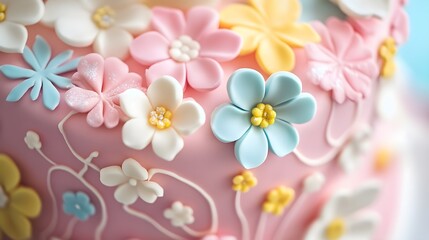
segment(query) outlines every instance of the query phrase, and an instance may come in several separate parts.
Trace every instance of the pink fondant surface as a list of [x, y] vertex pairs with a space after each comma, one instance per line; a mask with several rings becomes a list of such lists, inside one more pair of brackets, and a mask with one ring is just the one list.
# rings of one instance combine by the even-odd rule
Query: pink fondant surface
[[[214, 109], [221, 104], [229, 102], [226, 90], [227, 77], [237, 69], [246, 67], [261, 71], [252, 56], [245, 56], [224, 64], [225, 77], [220, 87], [210, 92], [201, 93], [188, 88], [184, 97], [193, 97], [204, 109], [208, 120], [203, 127], [194, 134], [185, 138], [185, 147], [172, 162], [165, 161], [156, 156], [150, 147], [142, 151], [134, 151], [124, 146], [121, 137], [122, 123], [114, 129], [90, 127], [86, 122], [84, 114], [75, 115], [65, 123], [65, 132], [75, 151], [84, 158], [96, 150], [100, 154], [91, 162], [100, 168], [114, 165], [120, 166], [126, 158], [135, 158], [145, 169], [158, 168], [171, 171], [197, 184], [214, 199], [219, 216], [218, 235], [231, 235], [241, 239], [241, 226], [236, 214], [234, 204], [235, 193], [231, 188], [231, 179], [244, 170], [234, 157], [234, 144], [224, 144], [217, 140], [212, 133], [209, 120]], [[325, 175], [327, 182], [320, 192], [303, 197], [300, 208], [294, 210], [293, 219], [289, 219], [289, 225], [282, 229], [283, 239], [301, 239], [310, 223], [317, 217], [320, 208], [333, 191], [342, 187], [354, 187], [368, 179], [379, 179], [384, 186], [378, 201], [371, 207], [383, 217], [374, 239], [385, 239], [395, 215], [396, 200], [400, 193], [398, 186], [400, 168], [396, 161], [384, 172], [376, 172], [373, 167], [374, 152], [385, 137], [386, 129], [378, 128], [380, 124], [375, 120], [374, 107], [377, 85], [374, 80], [369, 96], [362, 103], [360, 115], [355, 119], [356, 103], [349, 101], [341, 105], [335, 105], [332, 121], [332, 136], [337, 139], [349, 131], [355, 120], [362, 124], [370, 124], [377, 129], [371, 150], [364, 159], [358, 170], [349, 175], [344, 173], [335, 159], [321, 167], [311, 167], [304, 164], [292, 153], [282, 159], [270, 153], [264, 165], [251, 171], [258, 180], [258, 185], [249, 192], [242, 195], [242, 209], [248, 220], [253, 238], [261, 212], [261, 207], [268, 191], [280, 185], [291, 187], [300, 195], [302, 182], [309, 174], [319, 171]], [[64, 102], [63, 91], [60, 106], [53, 112], [46, 110], [40, 100], [32, 102], [27, 94], [18, 103], [9, 103], [4, 100], [9, 92], [17, 83], [0, 74], [0, 152], [10, 155], [16, 162], [21, 171], [23, 184], [34, 188], [42, 197], [43, 207], [41, 216], [33, 221], [35, 239], [40, 239], [42, 232], [51, 223], [54, 206], [47, 189], [47, 177], [50, 166], [35, 150], [29, 150], [24, 142], [25, 132], [32, 130], [40, 135], [43, 153], [57, 164], [65, 165], [79, 173], [83, 165], [71, 153], [57, 127], [58, 123], [71, 111]], [[157, 175], [152, 180], [164, 187], [165, 195], [152, 204], [139, 201], [131, 207], [145, 213], [173, 232], [187, 239], [191, 238], [179, 228], [172, 227], [169, 220], [163, 218], [163, 211], [171, 206], [175, 200], [193, 208], [196, 222], [188, 226], [201, 232], [210, 228], [211, 220], [208, 204], [200, 194], [190, 187], [167, 176]], [[306, 76], [306, 60], [304, 50], [298, 48], [295, 52], [297, 57], [296, 73], [303, 81], [303, 91], [311, 93], [317, 100], [318, 110], [314, 120], [304, 125], [296, 125], [300, 135], [299, 152], [311, 158], [317, 158], [335, 150], [326, 142], [326, 133], [331, 109], [335, 103], [330, 93], [311, 83]], [[106, 203], [108, 220], [101, 239], [126, 239], [130, 238], [151, 239], [166, 239], [167, 237], [148, 223], [127, 214], [113, 196], [115, 188], [101, 185], [98, 171], [91, 169], [85, 174], [85, 180], [99, 191]], [[82, 191], [88, 194], [97, 211], [95, 216], [84, 222], [78, 222], [71, 239], [91, 239], [95, 237], [94, 233], [101, 220], [101, 206], [96, 196], [71, 174], [60, 171], [53, 171], [51, 181], [54, 194], [58, 204], [59, 217], [51, 236], [62, 237], [71, 218], [62, 211], [62, 194], [66, 191]], [[37, 34], [44, 36], [52, 47], [54, 55], [69, 48], [56, 37], [53, 30], [42, 26], [29, 27], [29, 46]], [[288, 211], [282, 217], [268, 216], [264, 239], [272, 239], [277, 227], [283, 219], [288, 218]], [[384, 24], [373, 37], [364, 40], [376, 53], [378, 45], [388, 33], [388, 24]], [[0, 54], [0, 65], [9, 64], [27, 67], [19, 54]], [[129, 59], [130, 72], [135, 72], [144, 77], [145, 68]], [[75, 56], [82, 56], [92, 52], [91, 48], [75, 49]]]

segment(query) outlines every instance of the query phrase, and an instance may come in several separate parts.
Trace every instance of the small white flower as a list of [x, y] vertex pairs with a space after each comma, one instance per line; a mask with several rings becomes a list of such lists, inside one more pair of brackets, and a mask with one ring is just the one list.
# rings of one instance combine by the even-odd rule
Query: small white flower
[[94, 50], [105, 57], [112, 57], [125, 58], [128, 54], [128, 49], [134, 35], [142, 33], [148, 27], [151, 17], [151, 12], [149, 8], [144, 5], [138, 0], [128, 0], [124, 1], [112, 0], [84, 1], [70, 0], [48, 0], [46, 3], [46, 11], [41, 22], [49, 26], [54, 27], [59, 38], [66, 43], [75, 47], [86, 47], [94, 43]]
[[389, 13], [392, 6], [393, 0], [331, 0], [331, 2], [336, 3], [343, 12], [348, 15], [354, 17], [375, 17], [383, 19], [387, 17]]
[[2, 1], [0, 0], [0, 51], [8, 53], [22, 53], [26, 44], [28, 37], [28, 32], [25, 26], [34, 24], [40, 21], [43, 15], [45, 8], [42, 0], [12, 0]]
[[185, 206], [179, 201], [177, 201], [173, 203], [171, 208], [165, 210], [164, 213], [164, 217], [171, 220], [171, 224], [175, 227], [182, 227], [186, 225], [194, 223], [193, 210], [191, 207]]
[[24, 139], [25, 143], [26, 143], [28, 148], [32, 150], [37, 149], [37, 150], [41, 149], [42, 145], [40, 141], [40, 137], [39, 136], [36, 132], [32, 131], [27, 131], [26, 135]]
[[120, 104], [123, 111], [130, 119], [124, 125], [122, 131], [122, 136], [124, 144], [132, 149], [141, 150], [147, 147], [151, 142], [154, 153], [161, 158], [165, 160], [170, 161], [174, 159], [184, 146], [183, 136], [190, 135], [200, 128], [205, 122], [205, 113], [202, 107], [192, 99], [187, 99], [183, 100], [183, 91], [181, 86], [174, 78], [165, 76], [155, 81], [148, 87], [147, 95], [138, 89], [129, 89], [120, 95]]
[[362, 161], [361, 160], [363, 156], [367, 153], [370, 147], [372, 130], [371, 130], [370, 126], [366, 125], [356, 131], [356, 133], [352, 137], [349, 143], [342, 152], [339, 157], [339, 161], [340, 165], [345, 172], [349, 173], [356, 169]]
[[118, 186], [114, 194], [115, 199], [119, 202], [126, 205], [132, 204], [140, 197], [144, 201], [148, 203], [154, 203], [158, 197], [163, 197], [164, 191], [162, 187], [157, 183], [148, 180], [148, 171], [143, 167], [134, 159], [128, 159], [123, 162], [122, 167], [116, 166], [111, 166], [101, 169], [100, 174], [100, 180], [104, 185], [109, 187]]
[[371, 240], [379, 220], [378, 214], [372, 211], [360, 212], [360, 210], [372, 204], [378, 196], [381, 188], [379, 182], [375, 181], [371, 181], [353, 191], [343, 189], [336, 192], [324, 206], [318, 219], [312, 223], [305, 236], [305, 240], [347, 239]]
[[309, 176], [304, 180], [304, 190], [302, 190], [306, 193], [313, 193], [318, 191], [322, 188], [325, 183], [326, 179], [324, 175], [322, 173], [318, 172], [316, 172]]

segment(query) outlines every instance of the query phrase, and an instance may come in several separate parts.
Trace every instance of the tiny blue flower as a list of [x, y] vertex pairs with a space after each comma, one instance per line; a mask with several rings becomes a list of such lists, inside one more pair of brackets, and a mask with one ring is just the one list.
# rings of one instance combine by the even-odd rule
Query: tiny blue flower
[[86, 221], [89, 217], [94, 215], [95, 213], [95, 209], [94, 205], [90, 202], [88, 195], [82, 192], [72, 193], [74, 192], [65, 192], [63, 195], [63, 209], [66, 214], [71, 215], [72, 215], [82, 221]]
[[25, 80], [13, 88], [5, 100], [9, 102], [16, 102], [20, 100], [30, 88], [32, 88], [30, 96], [33, 101], [37, 100], [42, 90], [43, 105], [50, 110], [54, 110], [59, 105], [60, 99], [60, 95], [56, 87], [63, 89], [67, 89], [73, 86], [70, 79], [58, 75], [75, 70], [80, 59], [78, 58], [68, 61], [72, 57], [73, 51], [70, 50], [62, 52], [51, 60], [51, 49], [47, 42], [42, 37], [37, 36], [34, 44], [32, 50], [26, 46], [22, 55], [25, 61], [32, 69], [23, 68], [18, 66], [10, 65], [6, 65], [0, 66], [0, 72], [10, 79], [25, 79]]
[[301, 80], [293, 74], [288, 72], [279, 72], [270, 76], [266, 84], [264, 78], [259, 72], [249, 69], [239, 69], [230, 78], [228, 82], [228, 93], [231, 103], [220, 106], [212, 113], [211, 127], [214, 134], [220, 141], [226, 143], [235, 142], [235, 156], [242, 166], [248, 169], [255, 168], [261, 165], [267, 158], [269, 148], [276, 156], [283, 157], [291, 152], [297, 147], [299, 140], [299, 136], [297, 130], [291, 125], [305, 123], [309, 121], [314, 117], [316, 110], [316, 102], [313, 96], [307, 93], [302, 93], [302, 87]]

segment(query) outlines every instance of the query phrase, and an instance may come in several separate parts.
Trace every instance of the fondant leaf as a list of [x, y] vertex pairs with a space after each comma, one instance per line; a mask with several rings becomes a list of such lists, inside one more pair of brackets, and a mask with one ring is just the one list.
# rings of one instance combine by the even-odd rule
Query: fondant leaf
[[54, 69], [52, 69], [52, 73], [56, 74], [60, 74], [72, 71], [77, 69], [77, 67], [81, 59], [82, 58], [76, 58], [71, 61]]
[[71, 80], [68, 78], [60, 76], [55, 74], [49, 73], [46, 77], [54, 84], [58, 87], [64, 89], [68, 89], [72, 87], [73, 86]]
[[15, 102], [19, 101], [30, 88], [34, 86], [35, 82], [36, 81], [38, 76], [33, 76], [33, 77], [26, 80], [19, 84], [14, 88], [13, 88], [9, 94], [6, 99], [6, 101], [11, 102]]
[[37, 81], [36, 79], [35, 85], [34, 85], [30, 94], [31, 99], [34, 101], [39, 97], [40, 91], [42, 86], [42, 82], [40, 77]]
[[24, 68], [18, 66], [8, 65], [4, 65], [0, 67], [0, 72], [1, 72], [7, 77], [10, 79], [17, 79], [28, 78], [32, 77], [35, 73], [33, 70]]
[[52, 70], [50, 69], [54, 69], [63, 64], [71, 58], [73, 54], [73, 51], [71, 50], [67, 50], [62, 52], [56, 56], [51, 60], [46, 68], [47, 69]]
[[35, 56], [31, 50], [27, 47], [24, 48], [23, 56], [25, 61], [37, 72], [39, 72], [41, 69], [40, 65], [37, 60]]
[[47, 79], [43, 79], [43, 100], [44, 106], [50, 110], [54, 110], [59, 104], [60, 100], [60, 95], [58, 91], [51, 82]]
[[37, 60], [41, 69], [44, 69], [47, 65], [51, 57], [51, 49], [47, 42], [40, 36], [36, 36], [36, 38], [35, 42], [33, 46], [33, 50], [35, 57]]

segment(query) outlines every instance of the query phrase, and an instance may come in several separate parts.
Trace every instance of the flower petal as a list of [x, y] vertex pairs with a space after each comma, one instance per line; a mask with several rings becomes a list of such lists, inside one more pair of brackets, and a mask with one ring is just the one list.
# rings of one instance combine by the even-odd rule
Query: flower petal
[[148, 117], [150, 112], [153, 109], [146, 95], [141, 91], [137, 89], [130, 89], [119, 95], [121, 96], [120, 97], [120, 104], [123, 111], [128, 117], [133, 118], [141, 118], [143, 119]]
[[71, 82], [71, 79], [61, 76], [54, 74], [50, 73], [48, 74], [47, 74], [46, 78], [58, 87], [64, 89], [68, 89], [74, 86], [73, 85]]
[[227, 104], [219, 107], [212, 113], [211, 126], [214, 135], [222, 142], [227, 143], [235, 141], [242, 137], [251, 126], [250, 118], [251, 120], [251, 113], [247, 111], [244, 111], [231, 104]]
[[102, 92], [105, 93], [109, 92], [110, 90], [114, 90], [117, 86], [126, 80], [129, 70], [129, 66], [119, 59], [114, 57], [111, 57], [104, 60], [104, 68]]
[[146, 79], [148, 83], [149, 86], [154, 82], [161, 77], [166, 76], [170, 76], [177, 80], [177, 81], [184, 89], [186, 82], [186, 65], [182, 63], [178, 63], [171, 59], [169, 59], [155, 64], [150, 67], [150, 68], [146, 70]]
[[327, 227], [329, 223], [324, 219], [318, 219], [312, 223], [308, 229], [305, 235], [304, 240], [317, 240], [324, 239], [325, 237], [325, 232]]
[[130, 46], [130, 52], [133, 58], [138, 62], [144, 65], [151, 65], [156, 63], [170, 58], [169, 52], [170, 44], [168, 40], [163, 36], [160, 33], [152, 31], [153, 32], [148, 32], [141, 35], [134, 40], [132, 42]]
[[20, 187], [14, 191], [10, 194], [10, 201], [11, 207], [17, 211], [21, 214], [27, 217], [33, 218], [38, 216], [40, 214], [41, 210], [41, 206], [42, 206], [40, 197], [38, 196], [37, 192], [30, 188], [24, 187]]
[[13, 65], [4, 65], [0, 66], [0, 72], [2, 72], [7, 78], [12, 79], [16, 79], [29, 78], [36, 74], [35, 73], [33, 70]]
[[130, 4], [126, 5], [117, 11], [117, 15], [115, 17], [115, 25], [126, 30], [132, 34], [138, 34], [146, 30], [150, 22], [152, 14], [149, 8], [142, 4]]
[[316, 43], [320, 41], [320, 37], [317, 32], [313, 29], [311, 25], [307, 24], [294, 23], [286, 28], [275, 32], [280, 38], [283, 41], [288, 44], [292, 47], [303, 47], [308, 44], [311, 43]]
[[101, 100], [99, 95], [93, 91], [92, 91], [77, 87], [73, 87], [65, 93], [65, 100], [68, 106], [74, 110], [81, 113], [85, 113], [88, 112], [96, 106], [96, 104], [100, 102]]
[[267, 38], [262, 39], [256, 51], [256, 59], [260, 67], [266, 72], [270, 74], [281, 71], [289, 71], [293, 69], [295, 65], [295, 54], [292, 49], [289, 45], [273, 37]]
[[0, 184], [4, 189], [6, 192], [10, 192], [12, 189], [16, 188], [20, 181], [20, 173], [15, 163], [9, 156], [2, 154], [0, 154]]
[[116, 107], [116, 106], [111, 105], [109, 102], [105, 101], [104, 102], [103, 107], [104, 105], [103, 113], [104, 123], [105, 127], [110, 129], [115, 127], [119, 124], [120, 116], [120, 115]]
[[148, 179], [148, 173], [146, 169], [139, 164], [136, 160], [129, 158], [124, 161], [122, 165], [122, 170], [126, 176], [137, 180], [144, 181]]
[[232, 27], [236, 26], [247, 27], [252, 29], [256, 29], [262, 32], [265, 25], [265, 22], [260, 13], [256, 10], [250, 6], [245, 4], [230, 4], [220, 12], [220, 18], [221, 26], [226, 27]]
[[39, 74], [34, 76], [22, 82], [13, 88], [6, 98], [6, 101], [11, 102], [16, 102], [20, 100], [25, 94], [29, 89], [35, 85], [36, 81], [41, 81]]
[[5, 21], [0, 24], [0, 36], [2, 36], [0, 39], [0, 51], [7, 53], [23, 53], [28, 36], [28, 34], [27, 29], [22, 25], [16, 23], [8, 22], [10, 21]]
[[31, 222], [25, 216], [13, 209], [9, 208], [4, 210], [0, 215], [0, 231], [4, 232], [6, 236], [10, 237], [12, 239], [29, 239], [32, 235], [32, 229]]
[[131, 184], [125, 183], [124, 183], [117, 188], [114, 193], [114, 196], [117, 201], [125, 205], [130, 205], [134, 203], [138, 198], [137, 188], [130, 185]]
[[266, 84], [266, 90], [265, 95], [263, 101], [272, 105], [272, 106], [276, 106], [297, 97], [301, 93], [302, 85], [301, 80], [297, 76], [292, 73], [288, 72], [279, 72], [270, 76]]
[[[51, 60], [46, 68], [47, 69], [52, 70], [57, 68], [61, 65], [68, 61], [72, 56], [73, 55], [73, 51], [71, 50], [67, 50], [62, 52], [56, 56]], [[77, 68], [77, 65], [76, 66]]]
[[206, 119], [204, 110], [198, 103], [193, 100], [184, 100], [180, 106], [176, 110], [173, 115], [172, 121], [172, 125], [180, 135], [186, 136], [191, 134], [198, 130], [204, 124]]
[[174, 112], [181, 103], [183, 99], [183, 93], [182, 89], [177, 81], [173, 78], [169, 76], [165, 76], [156, 80], [148, 87], [147, 92], [147, 96], [153, 108], [160, 107], [166, 107], [169, 111]]
[[57, 108], [60, 102], [60, 94], [58, 90], [55, 87], [48, 79], [44, 78], [42, 80], [43, 86], [42, 91], [43, 89], [43, 102], [44, 106], [50, 110], [53, 110]]
[[294, 22], [298, 20], [301, 14], [301, 3], [297, 0], [250, 0], [250, 4], [254, 6], [260, 13], [262, 15], [267, 17], [267, 21], [275, 27], [280, 27]]
[[9, 2], [7, 5], [7, 21], [13, 22], [25, 25], [31, 25], [36, 23], [40, 21], [44, 14], [45, 7], [43, 2], [38, 0], [14, 0]]
[[242, 41], [242, 46], [240, 51], [240, 55], [246, 55], [255, 52], [261, 40], [264, 36], [262, 32], [250, 28], [244, 27], [236, 26], [232, 28], [234, 32], [241, 36], [243, 43]]
[[212, 59], [208, 58], [199, 58], [191, 61], [186, 64], [188, 84], [196, 90], [201, 91], [209, 91], [215, 89], [220, 86], [224, 73], [222, 68], [219, 63]]
[[72, 0], [50, 0], [45, 2], [45, 12], [42, 19], [41, 20], [42, 23], [50, 27], [54, 27], [55, 23], [58, 19], [66, 14], [74, 11], [74, 9], [82, 9], [82, 7], [80, 1]]
[[152, 126], [149, 125], [147, 118], [137, 118], [127, 121], [124, 125], [122, 131], [122, 139], [124, 144], [129, 147], [133, 149], [140, 150], [144, 149], [152, 140], [155, 130]]
[[268, 153], [268, 141], [262, 129], [258, 127], [250, 127], [248, 131], [235, 143], [235, 155], [237, 159], [242, 165], [244, 168], [249, 169], [255, 168], [259, 166], [266, 160]]
[[186, 24], [184, 16], [181, 10], [174, 9], [156, 7], [152, 9], [153, 18], [152, 19], [152, 25], [153, 29], [159, 32], [169, 40], [170, 42], [177, 39], [185, 32]]
[[115, 57], [123, 59], [128, 56], [128, 49], [134, 37], [128, 32], [123, 29], [119, 28], [111, 28], [105, 31], [100, 31], [95, 40], [94, 45], [94, 50], [100, 54], [105, 57]]
[[229, 97], [232, 103], [241, 109], [250, 111], [253, 108], [259, 103], [261, 103], [264, 97], [265, 91], [265, 81], [263, 77], [260, 73], [255, 70], [249, 69], [241, 69], [234, 72], [229, 79], [227, 87]]
[[198, 6], [192, 8], [187, 12], [186, 19], [186, 29], [185, 33], [193, 39], [200, 42], [200, 38], [213, 31], [218, 30], [219, 22], [219, 16], [217, 11], [211, 8]]
[[33, 48], [34, 54], [39, 64], [41, 69], [45, 69], [51, 57], [51, 49], [47, 42], [41, 36], [37, 35], [36, 38], [35, 43], [34, 41]]
[[75, 9], [73, 13], [68, 14], [58, 19], [55, 25], [55, 29], [57, 34], [59, 38], [67, 44], [76, 47], [87, 47], [93, 43], [99, 31], [97, 27], [91, 19], [90, 13], [84, 10], [80, 9]]
[[87, 123], [92, 127], [97, 128], [103, 125], [104, 119], [103, 110], [104, 112], [103, 101], [99, 101], [94, 107], [92, 110], [91, 109], [87, 115]]
[[[241, 40], [240, 36], [236, 34], [229, 30], [218, 30], [213, 32], [212, 32], [202, 36], [199, 41], [200, 45], [201, 45], [200, 56], [203, 57], [211, 58], [219, 62], [223, 62], [232, 60], [237, 57], [240, 52], [241, 46]], [[223, 44], [219, 44], [220, 41]]]
[[167, 161], [173, 161], [176, 156], [184, 147], [184, 142], [182, 138], [172, 127], [168, 129], [155, 132], [152, 142], [152, 147], [155, 154], [159, 157]]
[[154, 203], [158, 197], [162, 197], [164, 195], [164, 191], [162, 187], [157, 183], [150, 181], [145, 181], [138, 185], [137, 188], [139, 197], [144, 201], [148, 203]]
[[110, 187], [117, 186], [121, 184], [125, 183], [128, 181], [128, 177], [124, 175], [123, 171], [122, 171], [121, 167], [117, 166], [111, 166], [101, 169], [100, 174], [100, 182], [104, 185]]
[[317, 107], [316, 102], [313, 96], [307, 93], [304, 93], [299, 96], [295, 98], [290, 101], [275, 107], [275, 110], [277, 114], [277, 118], [283, 120], [287, 122], [298, 124], [302, 124], [307, 122], [311, 120], [315, 115]]
[[347, 224], [347, 231], [344, 237], [343, 238], [344, 240], [367, 239], [372, 239], [375, 232], [377, 226], [380, 221], [380, 216], [374, 212], [371, 212], [366, 214], [355, 219], [351, 219]]
[[264, 129], [265, 132], [268, 139], [269, 146], [271, 151], [275, 154], [280, 157], [284, 157], [291, 152], [297, 147], [299, 140], [299, 136], [297, 130], [290, 124], [280, 120], [277, 120], [274, 124]]
[[85, 56], [79, 63], [77, 69], [77, 73], [72, 76], [73, 82], [81, 83], [90, 86], [80, 86], [89, 89], [87, 90], [91, 89], [100, 94], [102, 90], [104, 71], [104, 58], [97, 54], [93, 53]]

